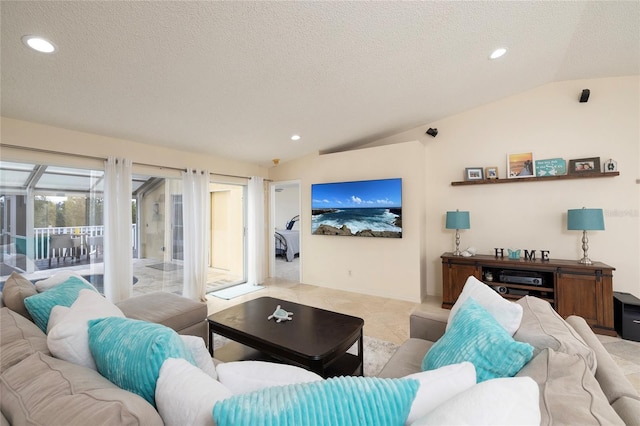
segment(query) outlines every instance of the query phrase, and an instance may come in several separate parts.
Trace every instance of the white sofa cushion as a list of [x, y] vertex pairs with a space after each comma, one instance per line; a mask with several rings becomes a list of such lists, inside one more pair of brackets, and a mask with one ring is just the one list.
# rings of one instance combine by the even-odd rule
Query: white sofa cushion
[[522, 307], [505, 299], [496, 292], [473, 276], [469, 276], [464, 286], [462, 291], [451, 310], [447, 326], [448, 329], [452, 320], [459, 309], [469, 297], [472, 297], [493, 316], [502, 327], [503, 327], [512, 337], [520, 325], [523, 313]]
[[222, 384], [184, 359], [168, 358], [161, 367], [155, 391], [155, 398], [158, 411], [166, 426], [184, 426], [188, 425], [209, 426], [214, 426], [212, 411], [217, 401], [225, 399], [234, 394]]
[[179, 335], [185, 345], [191, 353], [196, 363], [197, 367], [214, 379], [218, 379], [216, 369], [211, 356], [202, 338], [198, 336], [186, 335]]
[[276, 386], [312, 382], [324, 379], [315, 373], [293, 365], [282, 364], [260, 361], [238, 361], [218, 364], [216, 368], [218, 376], [218, 380], [235, 394], [242, 394], [251, 392], [269, 387]]
[[456, 395], [413, 423], [413, 425], [476, 425], [480, 426], [489, 425], [540, 425], [540, 411], [538, 401], [538, 386], [533, 380], [527, 377], [505, 378], [492, 379], [478, 384]]
[[95, 291], [83, 289], [74, 303], [68, 308], [61, 306], [54, 306], [49, 321], [49, 331], [47, 337], [47, 344], [51, 353], [58, 358], [96, 370], [97, 368], [89, 348], [88, 325], [89, 320], [107, 317], [117, 317], [124, 318], [122, 311], [112, 303]]

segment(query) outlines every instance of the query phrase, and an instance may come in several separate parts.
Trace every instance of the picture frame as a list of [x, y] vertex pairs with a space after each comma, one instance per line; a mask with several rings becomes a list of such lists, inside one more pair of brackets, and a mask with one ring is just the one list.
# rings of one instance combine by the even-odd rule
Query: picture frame
[[568, 173], [574, 175], [581, 174], [601, 173], [600, 161], [600, 157], [589, 157], [591, 158], [570, 159], [569, 162]]
[[605, 173], [617, 172], [618, 171], [617, 166], [617, 162], [611, 158], [604, 163], [604, 167], [603, 168]]
[[498, 167], [496, 166], [485, 167], [485, 179], [497, 179], [499, 178], [498, 171]]
[[482, 167], [467, 167], [469, 168], [465, 168], [465, 181], [469, 181], [484, 180], [484, 172]]
[[534, 156], [533, 152], [523, 152], [521, 153], [513, 153], [507, 154], [507, 178], [511, 179], [516, 178], [522, 178], [535, 177], [536, 175]]

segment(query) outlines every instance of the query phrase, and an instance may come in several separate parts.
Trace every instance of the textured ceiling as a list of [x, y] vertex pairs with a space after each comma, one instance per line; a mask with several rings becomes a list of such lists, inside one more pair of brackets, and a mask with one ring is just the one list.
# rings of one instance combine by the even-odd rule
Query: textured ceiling
[[[274, 157], [287, 160], [312, 153], [353, 146], [418, 126], [554, 81], [640, 74], [640, 2], [525, 1], [521, 2], [226, 2], [1, 1], [1, 107], [3, 116], [268, 165]], [[24, 34], [43, 35], [60, 48], [53, 56], [27, 50], [20, 40]], [[496, 61], [488, 61], [488, 54], [499, 45], [509, 47], [507, 55]], [[298, 132], [303, 138], [295, 143], [288, 138]]]

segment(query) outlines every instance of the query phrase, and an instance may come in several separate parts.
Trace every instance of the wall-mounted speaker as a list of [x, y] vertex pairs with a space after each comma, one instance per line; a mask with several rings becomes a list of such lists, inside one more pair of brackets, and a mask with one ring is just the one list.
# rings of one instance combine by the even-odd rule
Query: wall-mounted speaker
[[590, 94], [590, 90], [588, 89], [584, 89], [581, 94], [580, 98], [580, 102], [582, 103], [586, 103], [588, 101]]

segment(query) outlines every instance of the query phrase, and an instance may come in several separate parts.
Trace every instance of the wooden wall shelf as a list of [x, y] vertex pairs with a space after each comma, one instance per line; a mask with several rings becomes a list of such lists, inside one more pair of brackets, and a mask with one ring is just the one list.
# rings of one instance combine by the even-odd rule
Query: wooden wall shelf
[[477, 185], [490, 184], [517, 183], [528, 182], [551, 181], [557, 180], [580, 179], [591, 178], [612, 177], [619, 176], [620, 172], [616, 171], [617, 172], [597, 173], [591, 173], [566, 175], [542, 177], [534, 177], [503, 179], [486, 179], [482, 180], [460, 181], [451, 182], [451, 186]]

